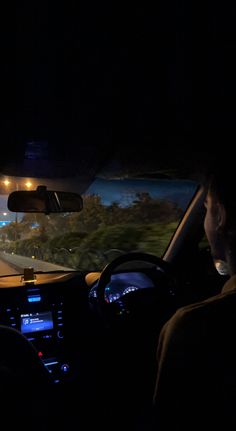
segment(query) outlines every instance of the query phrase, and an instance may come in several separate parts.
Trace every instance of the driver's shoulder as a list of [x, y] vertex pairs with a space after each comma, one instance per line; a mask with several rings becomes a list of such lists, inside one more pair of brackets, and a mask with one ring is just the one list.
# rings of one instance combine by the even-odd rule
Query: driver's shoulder
[[236, 306], [236, 291], [232, 292], [223, 292], [204, 300], [181, 307], [177, 309], [173, 316], [169, 319], [163, 327], [162, 333], [176, 333], [180, 332], [189, 333], [191, 337], [192, 331], [196, 333], [201, 333], [201, 328], [205, 331], [210, 323], [210, 327], [213, 321], [219, 321], [219, 315], [223, 315], [228, 313], [231, 308]]

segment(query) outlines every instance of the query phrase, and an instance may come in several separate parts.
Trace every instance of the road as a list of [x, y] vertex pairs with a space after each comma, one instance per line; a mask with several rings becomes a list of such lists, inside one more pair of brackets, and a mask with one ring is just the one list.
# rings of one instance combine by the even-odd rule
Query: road
[[[74, 271], [75, 269], [68, 267], [63, 266], [40, 260], [31, 258], [24, 256], [4, 252], [2, 260], [0, 254], [0, 275], [12, 274], [23, 273], [25, 268], [32, 267], [36, 271], [46, 272], [55, 271]], [[14, 267], [11, 267], [11, 263], [12, 265]]]
[[0, 259], [0, 276], [12, 274], [17, 274], [18, 272], [14, 269], [13, 268], [13, 267], [9, 265], [5, 262]]

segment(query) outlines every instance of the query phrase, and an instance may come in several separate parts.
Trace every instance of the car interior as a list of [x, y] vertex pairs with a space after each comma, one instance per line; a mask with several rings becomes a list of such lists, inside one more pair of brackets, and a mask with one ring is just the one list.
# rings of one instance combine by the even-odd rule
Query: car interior
[[[52, 190], [48, 177], [33, 190], [21, 189], [19, 178], [17, 191], [14, 182], [17, 177], [7, 176], [12, 186], [4, 196], [8, 211], [13, 214], [13, 220], [1, 227], [1, 261], [6, 272], [0, 276], [0, 304], [1, 342], [4, 347], [1, 362], [1, 379], [7, 390], [2, 392], [4, 402], [6, 391], [12, 403], [4, 408], [10, 418], [9, 412], [16, 403], [18, 418], [24, 423], [26, 416], [40, 427], [45, 421], [49, 428], [56, 425], [60, 429], [68, 429], [68, 423], [72, 421], [83, 429], [89, 429], [100, 424], [105, 428], [119, 429], [124, 423], [132, 429], [146, 429], [149, 425], [157, 366], [156, 353], [159, 333], [163, 325], [179, 307], [202, 300], [220, 292], [226, 276], [220, 276], [215, 268], [203, 230], [204, 204], [205, 194], [200, 170], [191, 167], [189, 175], [184, 171], [184, 180], [178, 168], [168, 165], [164, 158], [155, 172], [143, 172], [133, 159], [130, 166], [121, 163], [111, 172], [111, 162], [106, 162], [96, 176], [91, 195], [75, 193], [75, 183], [69, 190], [66, 180], [57, 179], [61, 189]], [[84, 216], [90, 207], [92, 222], [99, 210], [97, 205], [98, 189], [103, 196], [106, 180], [110, 187], [128, 181], [129, 203], [122, 206], [123, 192], [119, 195], [122, 201], [99, 206], [115, 216], [110, 220], [113, 226], [91, 227], [91, 233], [84, 239], [72, 230], [70, 236], [60, 235], [58, 228], [68, 231], [73, 215]], [[127, 230], [127, 220], [131, 220], [131, 212], [139, 217], [145, 216], [141, 224], [132, 224], [139, 233], [146, 227], [153, 229], [152, 216], [156, 225], [160, 224], [160, 232], [154, 230], [133, 249], [128, 237], [133, 235], [133, 230]], [[134, 186], [169, 187], [167, 196], [161, 199], [135, 193], [130, 197], [130, 180]], [[182, 184], [188, 188], [184, 207], [177, 214], [177, 222], [166, 225], [165, 220], [177, 209], [169, 202], [185, 193]], [[50, 225], [45, 225], [45, 218], [55, 227], [50, 241], [38, 242], [49, 230]], [[166, 233], [171, 225], [172, 229], [159, 252], [153, 251], [162, 240], [161, 231]], [[127, 218], [124, 224], [113, 224], [118, 216], [117, 207], [123, 217]], [[58, 237], [65, 239], [60, 247], [52, 247]], [[168, 175], [163, 172], [162, 162], [172, 172]], [[168, 205], [164, 212], [160, 202]], [[111, 234], [102, 241], [105, 232]], [[81, 252], [86, 255], [85, 260], [80, 258]], [[87, 249], [81, 246], [86, 239]], [[26, 403], [25, 391], [30, 394]], [[206, 159], [201, 155], [202, 167]], [[44, 248], [51, 246], [51, 254]], [[36, 183], [37, 178], [30, 178]]]
[[156, 353], [160, 331], [164, 324], [180, 307], [203, 300], [220, 292], [227, 277], [217, 272], [204, 231], [205, 197], [204, 178], [209, 165], [235, 141], [235, 68], [232, 51], [235, 13], [215, 3], [205, 11], [197, 10], [187, 1], [180, 2], [161, 2], [157, 8], [145, 4], [115, 8], [111, 2], [81, 2], [78, 13], [75, 4], [53, 6], [37, 2], [23, 2], [16, 7], [16, 23], [12, 23], [12, 10], [5, 21], [2, 55], [1, 101], [2, 105], [0, 175], [0, 403], [1, 417], [6, 429], [73, 430], [89, 431], [95, 429], [141, 431], [151, 429], [153, 396], [157, 369]]

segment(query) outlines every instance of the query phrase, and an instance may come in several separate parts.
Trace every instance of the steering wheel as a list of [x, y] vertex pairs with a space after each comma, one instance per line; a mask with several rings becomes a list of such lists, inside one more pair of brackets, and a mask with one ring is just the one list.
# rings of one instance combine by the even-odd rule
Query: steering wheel
[[161, 258], [154, 255], [142, 252], [133, 252], [127, 253], [119, 256], [105, 266], [100, 276], [97, 287], [97, 299], [99, 307], [103, 309], [107, 307], [109, 303], [106, 301], [105, 292], [107, 285], [110, 281], [113, 273], [115, 269], [121, 265], [130, 261], [141, 261], [152, 264], [161, 272], [165, 275], [167, 279], [170, 283], [174, 285], [176, 280], [173, 273], [172, 268], [169, 263], [168, 263]]

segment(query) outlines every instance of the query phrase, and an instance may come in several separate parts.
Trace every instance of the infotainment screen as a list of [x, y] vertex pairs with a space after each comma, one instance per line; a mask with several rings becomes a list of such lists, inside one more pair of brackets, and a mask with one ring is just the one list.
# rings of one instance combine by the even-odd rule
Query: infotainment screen
[[53, 323], [52, 312], [48, 311], [44, 311], [46, 312], [29, 313], [25, 314], [21, 314], [21, 332], [24, 333], [28, 333], [41, 331], [52, 330], [53, 328]]

